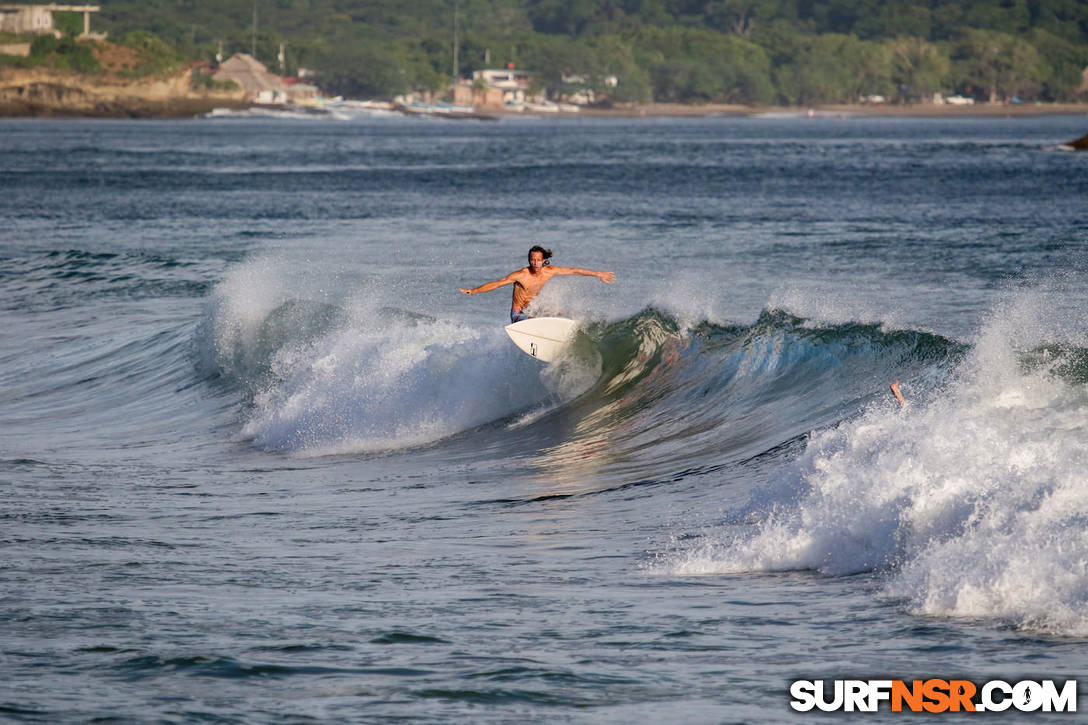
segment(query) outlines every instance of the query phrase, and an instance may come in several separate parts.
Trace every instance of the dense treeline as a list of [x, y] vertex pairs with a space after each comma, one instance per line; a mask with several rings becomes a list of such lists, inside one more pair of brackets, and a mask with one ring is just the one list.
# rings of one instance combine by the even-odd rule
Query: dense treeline
[[187, 57], [212, 59], [221, 46], [225, 54], [252, 50], [275, 71], [280, 43], [285, 45], [284, 73], [311, 68], [327, 90], [352, 96], [389, 96], [415, 89], [443, 89], [454, 72], [454, 27], [457, 31], [457, 74], [463, 77], [480, 68], [514, 65], [536, 71], [539, 84], [554, 95], [570, 89], [571, 76], [618, 101], [658, 101], [804, 104], [847, 102], [875, 93], [899, 102], [930, 98], [934, 92], [961, 93], [982, 100], [1012, 99], [1056, 101], [1081, 100], [1082, 71], [1088, 64], [1088, 4], [1077, 0], [966, 0], [962, 2], [887, 0], [881, 4], [856, 0], [422, 0], [409, 3], [373, 0], [104, 0], [96, 26], [120, 35], [135, 30], [151, 30]]

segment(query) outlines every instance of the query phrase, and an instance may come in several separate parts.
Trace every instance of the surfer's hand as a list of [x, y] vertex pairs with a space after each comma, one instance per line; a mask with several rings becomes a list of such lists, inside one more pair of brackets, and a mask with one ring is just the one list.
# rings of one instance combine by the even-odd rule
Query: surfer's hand
[[599, 273], [598, 278], [603, 282], [609, 284], [613, 283], [616, 279], [616, 275], [610, 271]]

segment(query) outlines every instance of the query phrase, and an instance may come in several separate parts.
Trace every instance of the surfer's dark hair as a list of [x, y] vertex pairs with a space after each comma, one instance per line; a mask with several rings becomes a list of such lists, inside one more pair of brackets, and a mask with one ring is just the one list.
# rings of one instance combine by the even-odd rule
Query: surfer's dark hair
[[553, 254], [551, 250], [546, 249], [538, 245], [534, 245], [529, 251], [527, 257], [531, 263], [531, 255], [535, 252], [540, 252], [543, 257], [543, 264], [545, 265], [549, 264], [549, 260]]

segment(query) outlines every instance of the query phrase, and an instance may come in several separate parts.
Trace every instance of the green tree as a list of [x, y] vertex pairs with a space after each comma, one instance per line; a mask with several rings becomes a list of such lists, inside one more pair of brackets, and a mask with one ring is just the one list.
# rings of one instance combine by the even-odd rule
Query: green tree
[[176, 71], [184, 65], [184, 60], [169, 43], [149, 31], [133, 31], [124, 35], [118, 40], [119, 44], [131, 48], [137, 52], [141, 59], [140, 63], [131, 73], [137, 76], [169, 74]]
[[843, 36], [829, 35], [822, 37], [815, 47], [824, 58], [837, 58], [837, 65], [844, 74], [841, 85], [845, 92], [845, 102], [854, 102], [863, 96], [871, 94], [887, 95], [892, 87], [891, 76], [890, 55], [882, 44], [861, 40], [852, 35]]
[[1057, 36], [1070, 43], [1083, 45], [1088, 42], [1088, 4], [1080, 0], [1036, 0], [1032, 3], [1033, 15], [1033, 27]]
[[945, 87], [950, 69], [950, 61], [947, 55], [936, 46], [918, 37], [901, 37], [884, 43], [889, 59], [890, 79], [901, 102], [913, 99], [927, 99]]
[[777, 14], [778, 9], [774, 0], [711, 0], [702, 5], [703, 18], [706, 26], [724, 33], [745, 37], [749, 37], [754, 28]]
[[44, 35], [36, 38], [32, 43], [29, 64], [54, 68], [60, 70], [68, 70], [88, 74], [101, 72], [102, 68], [95, 55], [90, 44], [76, 41], [73, 37], [66, 37], [58, 39], [50, 35]]
[[965, 12], [963, 18], [964, 25], [977, 29], [989, 30], [1009, 34], [1015, 34], [1025, 32], [1030, 26], [1031, 11], [1027, 0], [975, 0], [962, 3], [965, 7]]
[[860, 14], [850, 31], [862, 38], [875, 39], [902, 36], [915, 36], [928, 39], [932, 31], [932, 12], [928, 3], [894, 0], [890, 2], [875, 3]]
[[586, 43], [563, 36], [548, 36], [536, 35], [527, 40], [523, 45], [521, 66], [535, 73], [535, 82], [550, 97], [557, 97], [564, 89], [564, 76], [576, 75], [588, 78], [599, 75], [598, 59]]
[[[517, 66], [534, 72], [537, 87], [553, 99], [587, 87], [600, 97], [605, 97], [617, 102], [647, 101], [651, 98], [649, 76], [636, 62], [631, 43], [616, 35], [608, 35], [578, 40], [564, 36], [531, 35], [522, 39], [517, 57]], [[609, 81], [613, 76], [618, 83], [614, 86]]]
[[599, 20], [600, 5], [594, 0], [536, 0], [528, 3], [528, 15], [534, 29], [539, 33], [578, 36]]
[[[638, 64], [632, 43], [619, 36], [608, 35], [595, 38], [592, 42], [600, 63], [598, 75], [593, 79], [595, 91], [619, 103], [639, 103], [651, 101], [653, 96], [651, 80], [648, 72]], [[616, 86], [611, 86], [608, 81], [613, 76], [617, 82]]]
[[77, 37], [82, 34], [84, 28], [82, 14], [74, 12], [55, 12], [53, 16], [55, 28], [67, 37]]
[[374, 97], [391, 98], [411, 90], [413, 80], [408, 70], [398, 57], [394, 49], [371, 44], [346, 46], [338, 45], [318, 50], [314, 58], [319, 69], [316, 79], [317, 83], [328, 92], [354, 98], [370, 98]]
[[438, 91], [448, 86], [452, 79], [450, 75], [451, 61], [444, 53], [449, 47], [439, 43], [429, 48], [420, 42], [402, 41], [396, 45], [396, 56], [401, 68], [404, 68], [410, 90]]
[[648, 69], [655, 99], [676, 102], [765, 103], [774, 97], [770, 77], [770, 62], [762, 47], [743, 39], [703, 30], [674, 27], [665, 29], [645, 28], [634, 39], [640, 63]]
[[1027, 35], [1027, 39], [1033, 46], [1039, 55], [1042, 68], [1042, 99], [1050, 101], [1071, 101], [1078, 100], [1078, 93], [1084, 80], [1083, 71], [1088, 65], [1088, 46], [1075, 44], [1044, 30], [1036, 28]]
[[886, 48], [879, 44], [860, 40], [851, 35], [827, 34], [819, 36], [786, 36], [786, 45], [776, 58], [775, 76], [777, 89], [782, 100], [788, 104], [843, 103], [856, 102], [860, 96], [872, 93], [887, 93], [891, 88], [889, 55]]
[[1034, 97], [1041, 91], [1043, 71], [1038, 52], [1028, 41], [1008, 34], [995, 31], [965, 29], [960, 34], [954, 45], [953, 57], [953, 77], [958, 86], [982, 89], [991, 103], [1016, 96]]

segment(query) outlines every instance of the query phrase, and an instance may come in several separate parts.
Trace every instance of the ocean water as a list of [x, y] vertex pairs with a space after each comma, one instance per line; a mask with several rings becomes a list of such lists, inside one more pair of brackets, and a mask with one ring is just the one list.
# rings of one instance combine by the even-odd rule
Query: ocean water
[[[1088, 667], [1088, 157], [1058, 147], [1084, 133], [1088, 118], [845, 119], [507, 120], [502, 123], [224, 118], [177, 121], [0, 121], [0, 719], [24, 722], [794, 722], [788, 687], [794, 679], [890, 678], [1071, 679]], [[568, 355], [548, 366], [519, 353], [505, 336], [510, 289], [469, 297], [457, 292], [520, 267], [531, 244], [553, 248], [557, 264], [616, 271], [615, 285], [572, 276], [550, 282], [534, 309], [584, 323]], [[911, 405], [900, 411], [887, 389], [898, 378]]]

